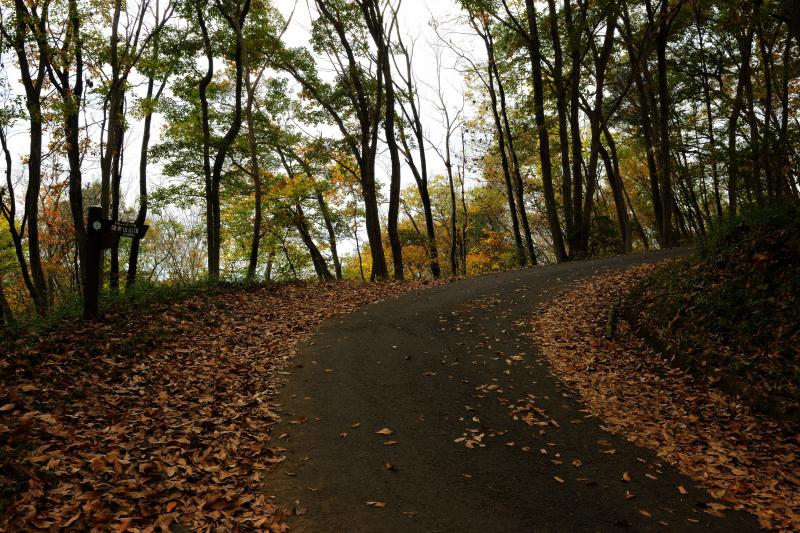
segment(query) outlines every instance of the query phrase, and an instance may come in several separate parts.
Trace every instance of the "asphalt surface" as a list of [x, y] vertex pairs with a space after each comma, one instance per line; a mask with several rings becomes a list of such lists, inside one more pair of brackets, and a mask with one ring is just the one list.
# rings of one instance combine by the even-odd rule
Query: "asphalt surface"
[[[267, 491], [295, 515], [288, 522], [294, 531], [400, 532], [633, 531], [749, 531], [759, 529], [753, 516], [727, 510], [722, 518], [705, 513], [705, 504], [714, 500], [674, 468], [660, 463], [656, 455], [602, 429], [602, 420], [588, 416], [580, 402], [553, 376], [527, 333], [527, 320], [539, 304], [553, 298], [581, 278], [679, 254], [675, 250], [486, 275], [412, 293], [363, 308], [350, 315], [326, 324], [302, 347], [282, 393], [282, 423], [274, 429], [275, 444], [287, 448], [287, 459], [267, 481]], [[510, 418], [509, 405], [531, 393], [554, 425], [532, 426]], [[471, 449], [457, 440], [467, 435], [474, 444]], [[375, 434], [388, 427], [392, 435]], [[384, 503], [384, 507], [370, 506], [367, 502]]]

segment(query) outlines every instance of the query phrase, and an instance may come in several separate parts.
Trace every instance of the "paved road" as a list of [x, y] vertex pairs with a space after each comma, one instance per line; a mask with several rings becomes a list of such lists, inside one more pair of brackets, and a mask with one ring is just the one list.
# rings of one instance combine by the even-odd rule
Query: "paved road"
[[[587, 416], [581, 404], [551, 374], [530, 338], [520, 335], [529, 329], [525, 322], [539, 303], [548, 300], [580, 278], [600, 272], [664, 258], [676, 251], [561, 265], [480, 276], [374, 304], [326, 325], [303, 348], [282, 395], [284, 422], [274, 430], [278, 442], [288, 450], [288, 460], [268, 479], [268, 491], [299, 514], [289, 521], [295, 531], [400, 532], [417, 531], [466, 532], [666, 530], [748, 531], [758, 529], [752, 516], [728, 511], [723, 519], [704, 513], [702, 505], [711, 498], [672, 467], [661, 465], [655, 455], [601, 429], [602, 421]], [[561, 426], [530, 426], [510, 418], [507, 399], [512, 401], [534, 394], [538, 405]], [[455, 441], [465, 435], [483, 435], [480, 446], [468, 447]], [[384, 427], [394, 431], [389, 436], [375, 434]], [[386, 503], [384, 508], [368, 506], [367, 501]], [[680, 484], [689, 491], [685, 496], [676, 489]], [[629, 473], [631, 482], [622, 481], [624, 471]]]

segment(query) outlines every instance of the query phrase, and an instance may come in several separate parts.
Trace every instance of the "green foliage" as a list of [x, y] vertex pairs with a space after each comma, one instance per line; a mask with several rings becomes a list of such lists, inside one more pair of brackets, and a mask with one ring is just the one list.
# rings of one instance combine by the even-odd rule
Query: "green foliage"
[[707, 368], [719, 368], [767, 392], [788, 396], [800, 402], [800, 315], [796, 312], [800, 305], [800, 204], [783, 204], [760, 209], [749, 209], [740, 215], [720, 222], [694, 256], [659, 270], [634, 291], [633, 303], [646, 310], [648, 317], [665, 327], [669, 334], [677, 338], [679, 348], [696, 354], [697, 364]]

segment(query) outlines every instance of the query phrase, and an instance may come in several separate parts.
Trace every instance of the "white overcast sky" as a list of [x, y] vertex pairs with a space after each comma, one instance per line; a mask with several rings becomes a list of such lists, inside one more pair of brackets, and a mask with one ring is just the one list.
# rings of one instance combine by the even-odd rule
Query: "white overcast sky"
[[[443, 46], [432, 26], [435, 19], [444, 25], [439, 32], [465, 49], [474, 49], [482, 58], [482, 51], [476, 44], [467, 27], [459, 27], [454, 23], [462, 12], [454, 0], [402, 0], [398, 14], [399, 26], [405, 45], [409, 47], [414, 43], [414, 69], [421, 97], [423, 126], [430, 141], [441, 145], [445, 130], [441, 124], [440, 114], [435, 104], [437, 99], [436, 92], [426, 85], [436, 86], [437, 68], [435, 57], [435, 47], [442, 48], [441, 70], [443, 93], [452, 113], [462, 107], [464, 86], [463, 76], [456, 67], [457, 58]], [[314, 0], [274, 0], [274, 4], [287, 19], [293, 13], [291, 22], [283, 38], [291, 46], [309, 46], [309, 33], [312, 19], [318, 17]], [[432, 149], [428, 149], [428, 169], [431, 176], [445, 172], [444, 164]], [[403, 168], [403, 185], [413, 183], [409, 169]], [[382, 162], [385, 168], [388, 159], [384, 158]], [[459, 35], [451, 33], [455, 29]], [[397, 6], [396, 0], [391, 1]]]

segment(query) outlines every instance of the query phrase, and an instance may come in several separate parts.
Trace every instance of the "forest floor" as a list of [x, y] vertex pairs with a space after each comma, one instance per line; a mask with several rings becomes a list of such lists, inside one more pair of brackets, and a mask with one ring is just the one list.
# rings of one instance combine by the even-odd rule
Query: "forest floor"
[[[644, 279], [651, 280], [651, 274], [683, 267], [683, 273], [694, 274], [684, 259], [661, 266], [646, 265], [584, 281], [562, 296], [557, 306], [545, 305], [534, 321], [534, 336], [554, 373], [583, 399], [589, 413], [601, 417], [605, 428], [637, 445], [655, 450], [658, 460], [675, 466], [719, 501], [706, 503], [704, 511], [716, 515], [731, 509], [745, 510], [755, 515], [765, 530], [800, 531], [800, 435], [796, 422], [783, 417], [773, 418], [753, 409], [751, 399], [722, 393], [718, 376], [723, 369], [709, 365], [708, 374], [700, 374], [676, 364], [672, 366], [634, 333], [628, 323], [621, 321], [613, 339], [605, 339], [609, 305], [616, 301], [626, 301], [630, 289]], [[722, 340], [715, 335], [695, 344], [704, 361], [723, 361], [707, 343], [717, 346], [739, 340], [742, 334]], [[750, 342], [741, 342], [732, 348], [739, 359], [757, 358], [746, 350]], [[775, 376], [769, 382], [782, 382], [772, 366], [763, 365], [761, 375]], [[766, 389], [763, 379], [752, 381], [759, 391]], [[784, 378], [795, 370], [787, 365], [784, 369]]]
[[174, 302], [155, 303], [124, 313], [110, 313], [99, 322], [73, 322], [60, 324], [35, 340], [22, 338], [0, 358], [0, 531], [65, 530], [168, 531], [180, 522], [199, 532], [210, 528], [283, 531], [282, 514], [261, 489], [271, 467], [284, 459], [282, 441], [269, 432], [279, 418], [274, 400], [287, 366], [291, 365], [297, 343], [327, 319], [427, 284], [414, 282], [365, 284], [345, 282], [278, 285], [220, 294], [199, 294]]
[[0, 500], [5, 502], [3, 530], [160, 530], [323, 531], [575, 531], [612, 529], [750, 531], [762, 526], [789, 529], [798, 526], [797, 440], [785, 436], [784, 428], [752, 416], [747, 408], [671, 369], [621, 323], [615, 340], [602, 339], [608, 305], [650, 269], [649, 264], [686, 253], [676, 250], [491, 274], [442, 284], [366, 284], [346, 283], [273, 286], [152, 305], [133, 315], [112, 315], [104, 322], [58, 329], [0, 358]]
[[744, 214], [722, 222], [693, 255], [669, 264], [644, 277], [624, 300], [636, 316], [626, 315], [639, 325], [645, 325], [648, 337], [657, 345], [670, 347], [671, 355], [696, 377], [740, 396], [757, 411], [800, 423], [800, 271], [800, 208], [796, 206], [780, 206]]

